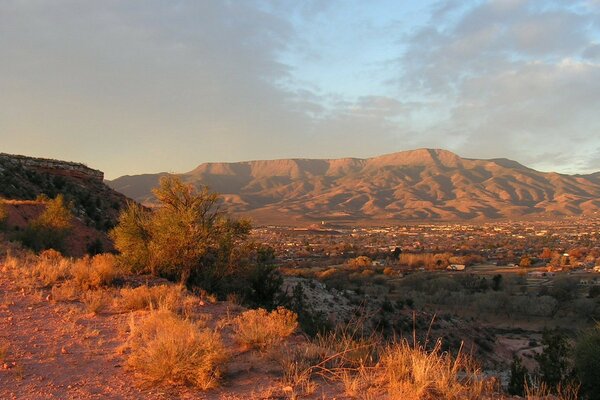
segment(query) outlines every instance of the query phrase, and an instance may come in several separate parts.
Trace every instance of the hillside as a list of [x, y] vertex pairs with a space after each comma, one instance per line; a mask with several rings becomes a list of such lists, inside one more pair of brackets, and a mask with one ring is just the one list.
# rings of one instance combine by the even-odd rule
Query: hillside
[[[306, 159], [292, 159], [227, 163], [206, 163], [180, 176], [186, 181], [199, 185], [205, 185], [222, 194], [227, 205], [232, 212], [253, 218], [256, 223], [276, 223], [289, 224], [322, 221], [361, 223], [389, 223], [402, 220], [472, 220], [533, 217], [543, 218], [596, 213], [600, 207], [600, 173], [585, 175], [570, 175], [540, 172], [508, 159], [479, 160], [462, 158], [452, 152], [436, 149], [418, 149], [366, 159], [347, 158], [326, 160]], [[121, 177], [107, 183], [112, 188], [140, 202], [153, 203], [151, 190], [165, 173]]]
[[[33, 201], [39, 196], [45, 196], [53, 198], [62, 193], [68, 201], [72, 202], [76, 216], [87, 226], [102, 231], [106, 231], [114, 225], [121, 209], [126, 203], [127, 199], [124, 195], [113, 190], [104, 183], [102, 172], [88, 167], [83, 164], [65, 161], [37, 158], [0, 153], [0, 199]], [[21, 209], [27, 207], [28, 202], [20, 204]]]

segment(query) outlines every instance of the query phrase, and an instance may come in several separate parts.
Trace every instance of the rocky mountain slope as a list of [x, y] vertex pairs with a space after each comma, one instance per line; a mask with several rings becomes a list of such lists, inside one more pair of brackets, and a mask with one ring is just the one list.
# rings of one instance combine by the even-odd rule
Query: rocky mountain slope
[[[59, 194], [63, 194], [67, 200], [73, 204], [76, 216], [84, 223], [90, 227], [102, 231], [107, 231], [115, 224], [121, 208], [126, 204], [127, 198], [122, 194], [113, 190], [104, 183], [102, 172], [88, 167], [79, 163], [0, 153], [0, 199], [17, 200], [33, 200], [42, 195], [52, 198]], [[29, 203], [25, 202], [20, 206], [25, 207]]]
[[[418, 149], [366, 159], [347, 158], [326, 160], [294, 159], [229, 163], [206, 163], [180, 176], [186, 181], [199, 185], [205, 185], [222, 194], [231, 211], [252, 217], [257, 223], [284, 223], [289, 224], [323, 220], [327, 221], [361, 223], [388, 223], [401, 220], [468, 220], [502, 218], [549, 217], [596, 213], [600, 207], [600, 173], [585, 175], [570, 175], [540, 172], [507, 159], [478, 160], [462, 158], [452, 152], [436, 149]], [[153, 203], [151, 191], [163, 173], [121, 177], [107, 183], [114, 189], [141, 202]]]

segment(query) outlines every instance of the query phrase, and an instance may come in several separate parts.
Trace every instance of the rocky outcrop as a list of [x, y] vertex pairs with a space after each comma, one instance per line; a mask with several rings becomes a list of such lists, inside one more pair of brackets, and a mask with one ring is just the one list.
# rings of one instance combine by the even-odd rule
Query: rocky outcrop
[[31, 169], [36, 171], [53, 175], [64, 176], [80, 179], [92, 180], [102, 182], [104, 178], [104, 172], [90, 168], [81, 163], [72, 162], [50, 159], [29, 157], [20, 155], [13, 155], [4, 153], [0, 153], [0, 161], [4, 161], [15, 165], [19, 165], [27, 169]]

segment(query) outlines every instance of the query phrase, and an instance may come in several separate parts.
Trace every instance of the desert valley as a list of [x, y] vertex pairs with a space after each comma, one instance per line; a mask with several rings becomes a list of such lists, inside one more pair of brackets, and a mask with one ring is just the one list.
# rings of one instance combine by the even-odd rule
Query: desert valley
[[[594, 373], [581, 370], [596, 365], [595, 322], [600, 316], [600, 183], [596, 174], [574, 176], [539, 172], [509, 160], [471, 160], [443, 150], [422, 149], [363, 160], [288, 160], [203, 164], [190, 173], [128, 176], [104, 182], [100, 172], [76, 163], [1, 154], [0, 159], [0, 192], [2, 199], [1, 351], [0, 392], [3, 398], [263, 398], [511, 398], [515, 396], [574, 399], [581, 393], [595, 393]], [[188, 231], [186, 215], [193, 220], [210, 230]], [[407, 376], [390, 376], [393, 363], [401, 363]], [[428, 374], [450, 373], [442, 384]], [[188, 265], [184, 257], [195, 251]]]
[[600, 400], [600, 47], [600, 0], [370, 0], [208, 0], [146, 1], [0, 0], [0, 400]]

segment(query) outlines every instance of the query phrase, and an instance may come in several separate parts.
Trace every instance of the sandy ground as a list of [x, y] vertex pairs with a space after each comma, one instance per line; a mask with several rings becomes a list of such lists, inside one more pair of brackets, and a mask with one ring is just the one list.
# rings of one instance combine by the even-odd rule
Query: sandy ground
[[[129, 314], [110, 313], [97, 315], [86, 314], [81, 303], [55, 303], [48, 297], [49, 291], [44, 289], [22, 290], [0, 268], [0, 346], [7, 346], [6, 356], [0, 362], [0, 399], [202, 399], [290, 399], [290, 390], [281, 383], [281, 370], [265, 356], [238, 348], [225, 329], [223, 333], [226, 344], [233, 352], [220, 388], [205, 392], [182, 386], [150, 386], [124, 366], [126, 357], [120, 349], [126, 340]], [[236, 312], [235, 307], [228, 303], [207, 304], [202, 311], [212, 318], [211, 325], [224, 316]], [[331, 391], [340, 392], [340, 388], [332, 388], [325, 384], [311, 395], [301, 398], [324, 399], [343, 399]], [[301, 341], [302, 337], [292, 337], [290, 341]]]

